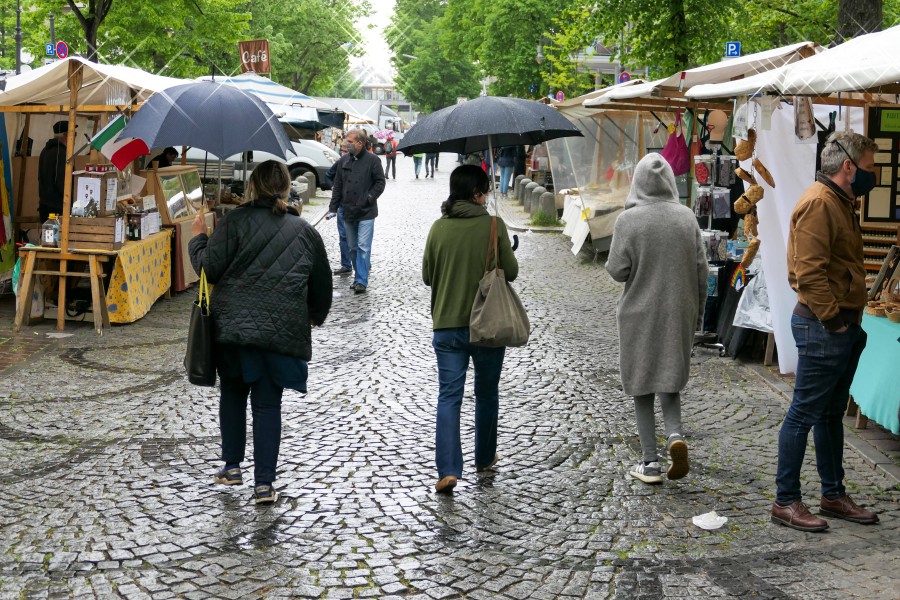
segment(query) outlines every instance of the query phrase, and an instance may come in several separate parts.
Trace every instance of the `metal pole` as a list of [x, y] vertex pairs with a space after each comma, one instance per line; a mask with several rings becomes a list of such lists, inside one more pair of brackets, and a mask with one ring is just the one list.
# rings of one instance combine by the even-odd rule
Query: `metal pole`
[[55, 37], [55, 16], [53, 12], [49, 12], [49, 16], [50, 30], [49, 28], [50, 36], [50, 42], [55, 51], [56, 42]]
[[16, 27], [15, 32], [16, 54], [16, 73], [17, 75], [21, 73], [21, 50], [22, 40], [21, 17], [21, 0], [17, 0]]

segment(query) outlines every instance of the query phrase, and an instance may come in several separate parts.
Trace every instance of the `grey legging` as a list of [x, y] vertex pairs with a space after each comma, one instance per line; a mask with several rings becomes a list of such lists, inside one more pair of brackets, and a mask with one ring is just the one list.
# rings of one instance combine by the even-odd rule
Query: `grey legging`
[[[640, 439], [644, 463], [658, 461], [655, 427], [654, 394], [649, 394], [634, 397], [637, 427]], [[681, 435], [681, 416], [680, 393], [658, 393], [663, 414], [666, 438], [675, 433]]]

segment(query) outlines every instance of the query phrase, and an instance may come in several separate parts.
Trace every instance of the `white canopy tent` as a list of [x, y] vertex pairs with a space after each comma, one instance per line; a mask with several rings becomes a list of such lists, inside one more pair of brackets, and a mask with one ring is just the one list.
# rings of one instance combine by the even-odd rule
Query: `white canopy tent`
[[821, 51], [821, 46], [814, 42], [802, 42], [790, 45], [733, 59], [729, 59], [676, 73], [666, 78], [630, 86], [609, 88], [609, 92], [584, 102], [584, 107], [599, 107], [615, 101], [658, 95], [662, 96], [673, 93], [680, 95], [686, 90], [698, 85], [725, 82], [735, 79], [768, 71], [799, 61]]
[[67, 105], [69, 101], [68, 79], [70, 62], [82, 62], [83, 83], [79, 93], [79, 104], [84, 105], [128, 105], [137, 104], [146, 100], [155, 93], [190, 81], [181, 79], [157, 75], [127, 66], [97, 64], [80, 57], [73, 56], [7, 79], [0, 97], [0, 106], [13, 106], [22, 104]]
[[821, 96], [842, 92], [897, 93], [900, 89], [900, 25], [886, 30], [858, 37], [806, 59], [744, 80], [692, 87], [685, 93], [688, 98], [722, 98], [740, 95], [751, 95], [763, 93], [776, 93], [784, 95], [817, 95]]

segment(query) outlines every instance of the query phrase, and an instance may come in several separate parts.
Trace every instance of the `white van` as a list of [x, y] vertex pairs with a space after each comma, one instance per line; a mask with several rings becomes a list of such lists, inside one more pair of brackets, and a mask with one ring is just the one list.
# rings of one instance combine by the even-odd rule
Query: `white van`
[[[312, 190], [320, 187], [324, 190], [329, 189], [325, 183], [325, 173], [339, 158], [339, 154], [330, 148], [314, 140], [299, 139], [291, 126], [285, 126], [285, 130], [291, 140], [295, 155], [289, 154], [287, 160], [265, 152], [256, 151], [252, 152], [252, 159], [248, 161], [247, 173], [251, 173], [255, 166], [267, 160], [276, 160], [287, 163], [292, 179], [302, 175], [306, 177]], [[219, 158], [199, 148], [189, 148], [186, 153], [188, 164], [198, 166], [202, 177], [204, 162], [208, 164], [208, 171], [217, 171]], [[229, 172], [234, 171], [234, 179], [245, 180], [241, 175], [243, 155], [237, 154], [223, 159]]]

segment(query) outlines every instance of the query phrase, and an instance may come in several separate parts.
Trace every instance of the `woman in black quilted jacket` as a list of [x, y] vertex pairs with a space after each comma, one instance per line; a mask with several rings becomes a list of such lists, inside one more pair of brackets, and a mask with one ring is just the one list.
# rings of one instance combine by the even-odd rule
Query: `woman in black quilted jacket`
[[246, 195], [251, 199], [228, 214], [209, 238], [206, 234], [206, 223], [201, 215], [192, 224], [193, 237], [188, 248], [195, 271], [204, 270], [209, 284], [214, 285], [211, 300], [217, 366], [221, 392], [219, 414], [224, 466], [212, 476], [215, 483], [235, 486], [243, 483], [240, 464], [244, 459], [246, 440], [246, 406], [249, 395], [253, 418], [254, 472], [254, 496], [257, 504], [269, 504], [278, 500], [274, 485], [281, 433], [281, 399], [285, 387], [306, 393], [307, 363], [311, 357], [311, 326], [323, 324], [332, 302], [332, 277], [324, 245], [317, 231], [285, 203], [290, 190], [290, 176], [284, 164], [270, 160], [259, 165], [251, 175]]

